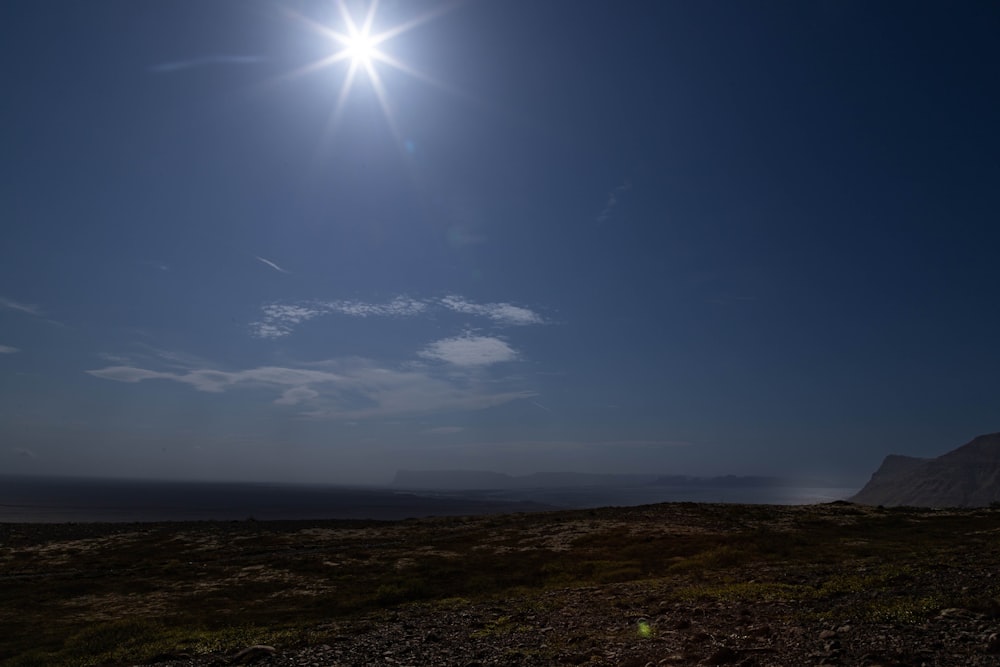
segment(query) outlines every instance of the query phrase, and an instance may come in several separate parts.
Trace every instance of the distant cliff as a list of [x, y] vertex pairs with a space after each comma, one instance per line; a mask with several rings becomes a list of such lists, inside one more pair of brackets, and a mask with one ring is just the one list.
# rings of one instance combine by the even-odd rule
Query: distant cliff
[[980, 436], [968, 443], [937, 458], [925, 459], [895, 455], [888, 456], [866, 485], [851, 500], [860, 504], [893, 506], [898, 505], [932, 507], [969, 507], [986, 506], [994, 502], [1000, 502], [1000, 432]]
[[401, 470], [396, 473], [392, 484], [396, 487], [412, 489], [465, 490], [483, 490], [596, 486], [625, 486], [647, 484], [656, 479], [656, 475], [596, 474], [560, 472], [544, 472], [521, 476], [515, 476], [489, 471], [455, 470], [433, 470], [423, 471]]
[[772, 477], [743, 476], [697, 477], [677, 475], [617, 474], [558, 472], [542, 472], [519, 476], [489, 471], [463, 470], [427, 470], [423, 471], [401, 470], [395, 474], [392, 486], [409, 489], [463, 490], [495, 490], [588, 487], [658, 486], [712, 488], [776, 487], [796, 484], [790, 481]]

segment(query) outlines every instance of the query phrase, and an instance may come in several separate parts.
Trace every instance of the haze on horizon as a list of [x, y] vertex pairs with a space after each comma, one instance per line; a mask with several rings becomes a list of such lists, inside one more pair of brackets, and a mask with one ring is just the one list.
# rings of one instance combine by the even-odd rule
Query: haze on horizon
[[997, 130], [1000, 6], [995, 3], [769, 2], [405, 2], [118, 0], [52, 4], [15, 0], [0, 5], [3, 101], [0, 160], [0, 474], [386, 483], [397, 469], [474, 469], [516, 474], [549, 471], [710, 475], [795, 475], [863, 481], [888, 452], [932, 457], [1000, 427], [1000, 270], [1000, 134]]

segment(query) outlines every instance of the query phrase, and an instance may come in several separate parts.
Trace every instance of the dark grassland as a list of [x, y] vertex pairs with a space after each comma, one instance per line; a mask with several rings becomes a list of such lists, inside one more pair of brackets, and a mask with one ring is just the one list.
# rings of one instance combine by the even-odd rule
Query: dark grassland
[[[868, 508], [844, 503], [795, 507], [679, 503], [638, 507], [385, 522], [339, 521], [212, 522], [129, 524], [0, 524], [0, 665], [58, 665], [133, 664], [165, 655], [218, 653], [263, 642], [281, 649], [340, 641], [402, 614], [432, 622], [435, 614], [486, 605], [498, 613], [468, 630], [469, 640], [513, 642], [520, 632], [520, 661], [616, 664], [674, 656], [676, 664], [698, 661], [697, 641], [712, 645], [719, 661], [737, 664], [784, 664], [781, 655], [807, 655], [836, 664], [848, 650], [814, 638], [823, 628], [855, 627], [889, 644], [896, 634], [923, 629], [945, 612], [975, 619], [980, 631], [1000, 615], [1000, 576], [993, 576], [1000, 559], [1000, 510], [932, 510]], [[971, 656], [981, 664], [999, 647], [971, 632], [961, 638], [943, 638], [927, 651]], [[579, 615], [580, 635], [547, 632], [531, 624], [554, 611]], [[716, 626], [706, 619], [707, 633], [684, 635], [717, 609]], [[614, 644], [614, 661], [599, 652]]]

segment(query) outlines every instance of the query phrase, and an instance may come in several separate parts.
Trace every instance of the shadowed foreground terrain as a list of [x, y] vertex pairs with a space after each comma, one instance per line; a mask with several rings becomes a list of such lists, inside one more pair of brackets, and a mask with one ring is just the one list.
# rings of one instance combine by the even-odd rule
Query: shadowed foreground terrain
[[1000, 583], [1000, 511], [885, 509], [842, 504], [797, 506], [683, 504], [385, 522], [333, 521], [151, 523], [147, 524], [0, 524], [0, 664], [9, 665], [159, 664], [164, 665], [631, 665], [1000, 665]]

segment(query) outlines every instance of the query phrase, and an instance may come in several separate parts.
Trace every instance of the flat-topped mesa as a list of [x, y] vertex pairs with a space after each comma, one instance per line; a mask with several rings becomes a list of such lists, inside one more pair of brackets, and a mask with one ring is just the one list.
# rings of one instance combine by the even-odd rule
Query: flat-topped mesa
[[934, 507], [982, 507], [1000, 501], [1000, 432], [979, 436], [968, 443], [937, 458], [927, 459], [895, 455], [888, 456], [866, 485], [850, 500], [862, 504], [896, 506], [900, 505]]

